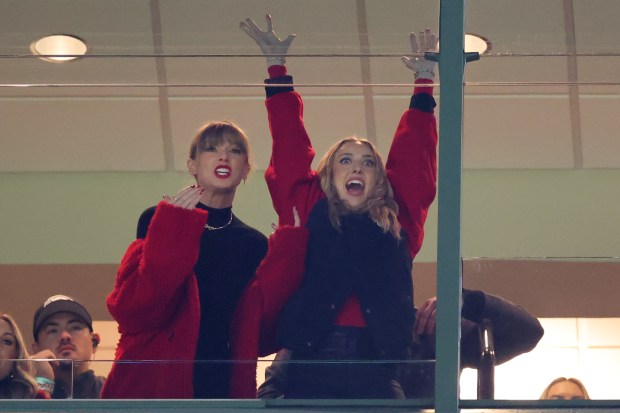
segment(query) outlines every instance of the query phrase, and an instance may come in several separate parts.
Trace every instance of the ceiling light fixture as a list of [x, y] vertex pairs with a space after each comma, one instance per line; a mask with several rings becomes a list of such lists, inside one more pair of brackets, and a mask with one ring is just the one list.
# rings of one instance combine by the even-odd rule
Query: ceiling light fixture
[[31, 51], [41, 59], [50, 62], [61, 63], [77, 59], [85, 54], [88, 49], [84, 41], [75, 36], [60, 34], [43, 37], [31, 44]]
[[481, 55], [489, 52], [492, 48], [492, 44], [490, 40], [480, 35], [472, 33], [465, 33], [465, 52], [477, 52]]

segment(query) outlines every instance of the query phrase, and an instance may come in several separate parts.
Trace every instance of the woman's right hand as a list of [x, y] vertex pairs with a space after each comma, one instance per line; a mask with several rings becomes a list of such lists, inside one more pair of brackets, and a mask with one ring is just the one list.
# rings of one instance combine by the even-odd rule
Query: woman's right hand
[[172, 197], [165, 195], [163, 197], [164, 201], [172, 205], [191, 210], [195, 209], [205, 189], [197, 185], [192, 185], [184, 188]]
[[289, 48], [296, 35], [292, 34], [283, 40], [276, 35], [273, 28], [272, 19], [270, 15], [266, 15], [267, 26], [267, 30], [263, 31], [251, 18], [248, 18], [244, 21], [240, 22], [239, 27], [255, 41], [259, 46], [267, 59], [268, 66], [277, 65], [284, 65], [286, 56]]

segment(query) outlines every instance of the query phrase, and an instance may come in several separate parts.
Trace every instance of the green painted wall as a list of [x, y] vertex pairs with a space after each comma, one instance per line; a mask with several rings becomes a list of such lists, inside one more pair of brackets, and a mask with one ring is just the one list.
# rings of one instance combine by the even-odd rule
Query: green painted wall
[[464, 175], [463, 204], [463, 255], [467, 257], [616, 257], [620, 255], [620, 170], [592, 170], [586, 170], [466, 171]]
[[[603, 257], [620, 255], [620, 170], [536, 170], [520, 171], [498, 170], [471, 170], [464, 173], [463, 204], [463, 256], [468, 257], [578, 256]], [[137, 219], [143, 209], [158, 202], [164, 193], [173, 194], [179, 188], [192, 182], [189, 175], [180, 173], [8, 173], [0, 174], [1, 201], [0, 206], [0, 264], [118, 263], [126, 247], [134, 238]], [[234, 209], [237, 215], [266, 234], [271, 231], [271, 223], [276, 221], [261, 171], [257, 171], [238, 191]], [[417, 261], [436, 261], [436, 205], [433, 206], [426, 227], [427, 232], [424, 246]]]

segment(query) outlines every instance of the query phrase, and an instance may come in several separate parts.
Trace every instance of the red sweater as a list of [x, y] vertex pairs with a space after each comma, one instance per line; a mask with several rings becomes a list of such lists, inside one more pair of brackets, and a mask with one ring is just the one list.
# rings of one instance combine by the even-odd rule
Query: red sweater
[[[120, 339], [116, 353], [115, 362], [103, 388], [102, 398], [193, 398], [193, 363], [199, 331], [200, 305], [196, 280], [193, 271], [199, 252], [201, 235], [207, 220], [207, 212], [199, 209], [187, 210], [162, 202], [158, 206], [145, 239], [138, 239], [129, 246], [121, 263], [114, 288], [107, 299], [108, 309], [119, 324]], [[300, 282], [307, 235], [304, 228], [282, 227], [269, 238], [269, 252], [259, 267], [255, 277], [246, 288], [233, 317], [231, 339], [233, 360], [245, 360], [233, 368], [230, 395], [235, 398], [254, 398], [256, 393], [256, 357], [277, 351], [270, 334], [273, 330], [280, 310]], [[152, 360], [153, 362], [131, 363], [132, 360]]]

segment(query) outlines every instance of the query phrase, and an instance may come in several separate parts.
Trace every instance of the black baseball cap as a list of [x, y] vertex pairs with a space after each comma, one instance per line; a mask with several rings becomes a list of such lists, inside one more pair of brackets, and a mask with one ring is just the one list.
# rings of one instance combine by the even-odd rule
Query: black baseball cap
[[69, 296], [63, 295], [55, 295], [48, 298], [36, 312], [34, 316], [33, 329], [33, 335], [36, 342], [38, 332], [48, 318], [55, 314], [62, 312], [67, 312], [75, 314], [82, 318], [89, 328], [91, 332], [93, 331], [92, 324], [92, 319], [86, 308]]

